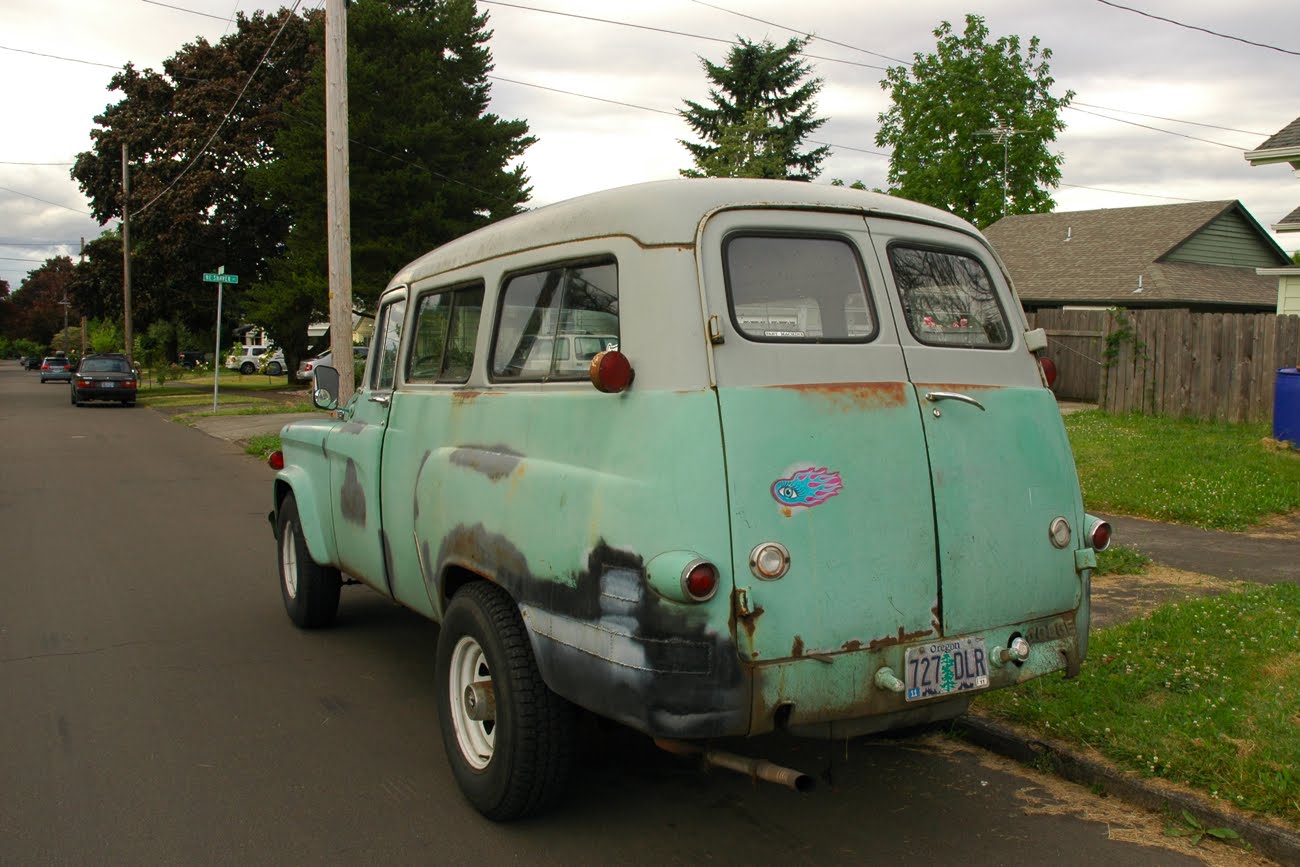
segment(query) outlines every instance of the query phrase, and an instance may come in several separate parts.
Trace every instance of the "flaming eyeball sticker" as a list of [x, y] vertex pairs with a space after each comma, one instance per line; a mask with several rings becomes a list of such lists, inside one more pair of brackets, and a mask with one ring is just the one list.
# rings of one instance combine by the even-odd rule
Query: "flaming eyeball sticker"
[[820, 468], [809, 467], [795, 472], [789, 477], [776, 480], [771, 487], [772, 496], [782, 505], [811, 507], [819, 504], [836, 495], [843, 487], [840, 474], [824, 467]]

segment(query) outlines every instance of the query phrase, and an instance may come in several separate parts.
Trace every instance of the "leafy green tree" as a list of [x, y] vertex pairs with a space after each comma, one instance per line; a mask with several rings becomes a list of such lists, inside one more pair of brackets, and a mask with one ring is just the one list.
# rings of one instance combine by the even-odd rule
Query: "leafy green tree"
[[[958, 36], [946, 20], [935, 29], [936, 52], [914, 55], [913, 65], [890, 67], [880, 85], [893, 97], [890, 108], [878, 116], [881, 126], [875, 139], [877, 145], [893, 148], [887, 177], [892, 193], [946, 209], [983, 228], [1003, 215], [1047, 212], [1055, 206], [1048, 189], [1059, 185], [1063, 157], [1048, 148], [1065, 125], [1060, 116], [1074, 96], [1073, 90], [1054, 98], [1049, 63], [1052, 53], [1033, 36], [1025, 48], [1018, 36], [1004, 36], [991, 43], [983, 17], [968, 13], [964, 33]], [[1003, 203], [1004, 159], [1007, 194]], [[1000, 127], [1008, 131], [1000, 135], [988, 132]]]
[[[7, 328], [10, 337], [25, 337], [44, 347], [50, 346], [54, 335], [62, 330], [65, 318], [65, 309], [62, 302], [69, 297], [68, 290], [72, 282], [73, 264], [68, 256], [59, 256], [48, 259], [39, 267], [28, 273], [19, 288], [5, 303], [9, 306]], [[80, 318], [74, 304], [68, 308], [68, 319]]]
[[[490, 86], [486, 76], [492, 67], [485, 16], [477, 13], [473, 0], [356, 0], [348, 7], [348, 59], [352, 265], [354, 306], [370, 309], [394, 272], [427, 250], [517, 211], [530, 194], [522, 164], [508, 167], [535, 141], [523, 120], [505, 120], [489, 112]], [[311, 72], [307, 86], [291, 113], [292, 121], [276, 140], [278, 159], [256, 170], [252, 177], [261, 197], [281, 203], [293, 226], [284, 251], [275, 261], [268, 279], [250, 290], [250, 317], [267, 328], [291, 364], [306, 347], [306, 324], [328, 316], [328, 277], [324, 68], [321, 62]]]
[[[91, 150], [79, 154], [71, 173], [90, 200], [93, 214], [103, 224], [122, 218], [122, 144], [128, 147], [131, 189], [132, 309], [138, 331], [159, 319], [211, 330], [216, 294], [200, 275], [220, 265], [241, 276], [241, 287], [256, 282], [282, 248], [289, 229], [289, 214], [251, 193], [245, 181], [247, 170], [275, 158], [274, 138], [287, 121], [285, 109], [301, 92], [305, 76], [322, 47], [310, 37], [309, 22], [324, 15], [316, 10], [301, 18], [284, 9], [274, 13], [238, 14], [236, 30], [213, 44], [202, 38], [185, 45], [162, 64], [162, 72], [127, 65], [112, 77], [107, 88], [122, 97], [94, 119]], [[91, 274], [76, 283], [78, 299], [92, 315], [121, 315], [121, 237], [114, 232], [90, 244]], [[228, 286], [225, 301], [231, 323], [239, 320], [238, 289]]]
[[765, 40], [757, 44], [741, 38], [739, 44], [730, 49], [723, 65], [701, 59], [710, 86], [710, 106], [685, 99], [686, 108], [678, 111], [701, 142], [680, 141], [691, 154], [695, 167], [681, 171], [684, 176], [762, 177], [810, 181], [818, 176], [830, 146], [801, 151], [805, 139], [825, 123], [826, 118], [815, 118], [815, 99], [823, 84], [822, 78], [807, 78], [812, 70], [798, 57], [810, 38], [792, 39], [781, 47]]

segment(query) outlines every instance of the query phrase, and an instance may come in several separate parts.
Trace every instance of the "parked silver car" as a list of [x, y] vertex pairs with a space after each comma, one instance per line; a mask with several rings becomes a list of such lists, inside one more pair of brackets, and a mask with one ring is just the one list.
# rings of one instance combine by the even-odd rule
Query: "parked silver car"
[[[332, 359], [332, 352], [326, 352], [318, 356], [303, 361], [294, 375], [296, 379], [303, 382], [310, 382], [313, 378], [313, 372], [316, 367], [325, 366], [334, 366]], [[368, 346], [353, 346], [354, 361], [364, 361], [368, 353]]]

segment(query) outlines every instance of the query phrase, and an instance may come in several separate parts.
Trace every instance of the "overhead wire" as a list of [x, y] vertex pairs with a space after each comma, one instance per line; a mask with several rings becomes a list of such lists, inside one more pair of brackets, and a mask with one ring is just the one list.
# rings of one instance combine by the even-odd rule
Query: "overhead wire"
[[1102, 4], [1117, 9], [1134, 13], [1144, 17], [1156, 20], [1224, 39], [1234, 41], [1291, 55], [1300, 56], [1300, 51], [1297, 51], [1247, 39], [1165, 17], [1146, 12], [1132, 7], [1126, 6], [1107, 0], [1096, 0]]

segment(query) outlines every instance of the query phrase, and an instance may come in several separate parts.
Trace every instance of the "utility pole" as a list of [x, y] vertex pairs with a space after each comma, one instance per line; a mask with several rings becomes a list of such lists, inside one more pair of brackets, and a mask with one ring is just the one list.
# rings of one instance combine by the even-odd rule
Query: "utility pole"
[[339, 408], [345, 406], [354, 394], [350, 219], [346, 13], [345, 0], [326, 0], [326, 57], [327, 209], [331, 346], [333, 365], [339, 372]]
[[1009, 140], [1012, 135], [1025, 134], [1026, 131], [1017, 130], [1008, 126], [1005, 121], [999, 119], [997, 128], [976, 131], [975, 136], [989, 136], [1004, 146], [1004, 164], [1002, 173], [1003, 187], [1003, 200], [1002, 215], [1006, 217], [1008, 206], [1009, 197], [1008, 174]]
[[133, 341], [131, 303], [131, 282], [129, 228], [129, 204], [130, 192], [128, 158], [128, 145], [123, 141], [122, 152], [123, 203], [122, 210], [123, 272], [124, 317], [125, 352], [129, 365], [133, 367]]
[[[87, 324], [86, 315], [81, 315], [81, 340], [80, 355], [84, 358], [87, 348]], [[80, 250], [80, 264], [84, 267], [85, 259], [85, 240], [82, 236]]]

